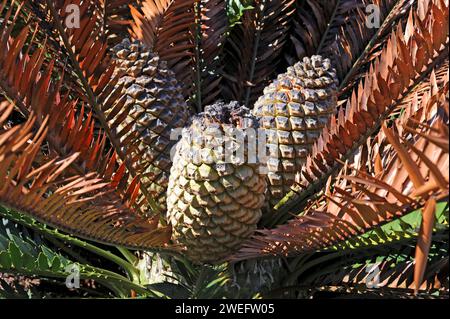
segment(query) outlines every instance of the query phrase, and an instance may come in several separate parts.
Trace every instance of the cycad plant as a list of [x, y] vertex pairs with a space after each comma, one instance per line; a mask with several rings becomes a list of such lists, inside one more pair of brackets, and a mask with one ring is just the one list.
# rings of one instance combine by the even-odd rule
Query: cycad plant
[[[448, 50], [449, 0], [170, 0], [100, 1], [2, 0], [0, 10], [0, 217], [0, 296], [13, 297], [260, 298], [381, 297], [385, 298], [448, 297], [449, 91]], [[218, 161], [223, 151], [211, 131], [212, 127], [223, 133], [244, 128], [258, 128], [268, 136], [268, 159], [252, 163]], [[199, 146], [188, 138], [193, 133], [209, 139], [209, 146]], [[189, 158], [191, 145], [202, 156]]]

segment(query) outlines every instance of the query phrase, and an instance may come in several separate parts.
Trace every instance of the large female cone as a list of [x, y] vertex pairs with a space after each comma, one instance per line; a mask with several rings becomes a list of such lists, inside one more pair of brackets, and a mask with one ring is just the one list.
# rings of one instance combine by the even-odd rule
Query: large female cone
[[141, 175], [142, 187], [146, 187], [162, 208], [165, 208], [166, 194], [171, 164], [170, 151], [177, 141], [171, 138], [171, 131], [175, 128], [183, 128], [189, 119], [188, 107], [183, 98], [181, 85], [177, 83], [174, 73], [168, 69], [165, 61], [161, 61], [158, 56], [150, 52], [144, 45], [137, 41], [131, 43], [129, 39], [126, 39], [113, 48], [116, 65], [116, 73], [121, 76], [114, 91], [110, 95], [119, 96], [117, 104], [107, 111], [108, 121], [121, 139], [123, 145], [127, 147], [125, 151], [132, 154], [133, 158], [137, 158], [136, 169]]
[[[186, 255], [195, 263], [215, 263], [237, 250], [241, 245], [254, 231], [261, 216], [261, 209], [265, 201], [266, 182], [265, 176], [258, 173], [259, 165], [248, 160], [248, 147], [249, 127], [257, 131], [258, 121], [250, 114], [250, 110], [234, 102], [227, 105], [220, 103], [206, 107], [204, 112], [193, 118], [192, 124], [183, 131], [183, 136], [177, 145], [170, 177], [167, 199], [168, 219], [173, 228], [173, 240], [186, 248]], [[229, 156], [240, 147], [244, 148], [235, 152], [244, 156]], [[234, 138], [240, 134], [241, 138]]]
[[311, 58], [305, 57], [302, 61], [287, 69], [286, 73], [282, 74], [264, 90], [264, 94], [259, 98], [254, 107], [253, 114], [259, 118], [261, 127], [266, 131], [268, 142], [268, 158], [267, 162], [269, 187], [268, 188], [268, 200], [273, 206], [287, 194], [295, 180], [295, 175], [304, 165], [312, 146], [317, 140], [323, 127], [327, 124], [331, 115], [335, 113], [337, 104], [337, 80], [335, 70], [331, 68], [330, 61], [319, 56], [312, 56]]

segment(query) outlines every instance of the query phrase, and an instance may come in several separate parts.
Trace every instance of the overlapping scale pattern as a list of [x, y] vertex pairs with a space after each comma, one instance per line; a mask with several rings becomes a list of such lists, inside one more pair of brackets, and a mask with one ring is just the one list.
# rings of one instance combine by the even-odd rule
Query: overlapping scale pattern
[[314, 143], [319, 138], [321, 130], [328, 122], [331, 115], [335, 113], [337, 104], [337, 86], [338, 82], [335, 71], [332, 67], [329, 60], [316, 55], [310, 58], [306, 57], [301, 61], [288, 68], [286, 73], [282, 74], [265, 89], [263, 94], [255, 104], [253, 114], [259, 118], [261, 127], [265, 129], [268, 143], [267, 147], [268, 155], [267, 163], [269, 184], [268, 199], [271, 205], [275, 205], [290, 189], [295, 180], [295, 174], [301, 170]]
[[[257, 129], [258, 122], [248, 108], [242, 107], [236, 102], [225, 104], [220, 102], [205, 108], [204, 112], [193, 118], [191, 125], [183, 131], [183, 135], [177, 146], [169, 182], [167, 203], [169, 220], [173, 228], [173, 239], [185, 247], [187, 256], [196, 263], [215, 263], [237, 250], [241, 245], [255, 230], [265, 201], [266, 183], [265, 176], [259, 174], [259, 164], [248, 161], [248, 128]], [[242, 132], [241, 139], [235, 137]], [[229, 156], [235, 151], [235, 156]]]
[[177, 141], [171, 137], [171, 129], [184, 127], [188, 120], [190, 115], [188, 107], [183, 97], [181, 85], [177, 81], [173, 72], [167, 68], [167, 64], [138, 41], [131, 42], [127, 38], [113, 48], [117, 65], [116, 72], [121, 76], [111, 96], [119, 95], [114, 106], [106, 110], [107, 120], [120, 138], [123, 145], [127, 147], [126, 152], [136, 159], [136, 169], [141, 175], [140, 180], [160, 205], [164, 209], [166, 201], [166, 193], [171, 165], [170, 150]]

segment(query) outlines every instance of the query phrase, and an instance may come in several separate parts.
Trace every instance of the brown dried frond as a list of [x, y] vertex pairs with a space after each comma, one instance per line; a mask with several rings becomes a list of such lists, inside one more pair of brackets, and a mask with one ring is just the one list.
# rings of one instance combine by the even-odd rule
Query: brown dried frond
[[[447, 75], [444, 86], [438, 90], [436, 85], [432, 85], [429, 91], [423, 95], [421, 100], [415, 98], [389, 129], [385, 124], [375, 139], [376, 143], [370, 147], [380, 150], [358, 157], [360, 161], [346, 167], [344, 173], [334, 182], [334, 188], [325, 193], [315, 206], [311, 206], [307, 211], [285, 224], [269, 230], [261, 230], [235, 257], [239, 259], [274, 254], [288, 255], [319, 250], [366, 232], [371, 229], [420, 208], [424, 208], [424, 216], [428, 216], [430, 211], [435, 212], [432, 208], [433, 201], [443, 200], [449, 193], [449, 169], [448, 92], [449, 84]], [[426, 247], [430, 242], [430, 220], [424, 217], [425, 228], [419, 232], [419, 246]], [[416, 254], [420, 272], [423, 268], [424, 258]], [[377, 166], [369, 173], [363, 169], [368, 166]], [[434, 73], [431, 78], [432, 83], [435, 78]]]

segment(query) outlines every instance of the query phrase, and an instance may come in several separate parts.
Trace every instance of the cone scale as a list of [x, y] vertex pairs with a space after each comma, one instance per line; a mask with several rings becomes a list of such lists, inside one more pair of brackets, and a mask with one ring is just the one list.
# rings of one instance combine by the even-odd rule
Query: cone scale
[[[258, 122], [251, 114], [250, 110], [235, 103], [218, 103], [206, 107], [204, 112], [193, 118], [191, 125], [183, 131], [183, 136], [177, 145], [170, 176], [167, 205], [168, 209], [168, 219], [173, 228], [173, 238], [175, 242], [185, 247], [185, 253], [195, 263], [217, 263], [240, 248], [243, 241], [252, 235], [262, 214], [260, 209], [264, 206], [266, 186], [265, 176], [259, 174], [259, 164], [246, 161], [248, 153], [246, 135], [244, 145], [229, 140], [226, 133], [236, 128], [245, 133], [245, 128], [257, 128]], [[230, 148], [235, 150], [241, 146], [244, 146], [244, 158], [235, 158], [228, 162], [225, 155]]]
[[320, 135], [321, 130], [326, 126], [332, 114], [336, 113], [337, 99], [337, 79], [335, 70], [330, 66], [330, 61], [319, 56], [312, 56], [311, 58], [307, 57], [302, 61], [288, 68], [286, 73], [279, 75], [277, 79], [264, 89], [264, 93], [256, 102], [252, 113], [259, 119], [261, 128], [266, 131], [268, 142], [267, 148], [268, 156], [267, 163], [268, 175], [268, 204], [272, 206], [277, 204], [289, 191], [295, 180], [295, 175], [305, 165], [307, 156]]
[[174, 73], [168, 69], [166, 62], [161, 60], [157, 55], [151, 52], [139, 41], [130, 42], [128, 38], [113, 48], [116, 71], [120, 78], [112, 95], [119, 95], [118, 103], [124, 111], [117, 111], [113, 106], [107, 113], [109, 121], [124, 145], [130, 145], [130, 141], [137, 141], [137, 144], [133, 143], [131, 147], [125, 151], [138, 159], [136, 168], [140, 173], [140, 180], [163, 209], [165, 209], [166, 199], [166, 194], [171, 164], [170, 151], [176, 142], [171, 136], [171, 131], [175, 128], [182, 128], [188, 122], [190, 113], [187, 105], [183, 98], [181, 85], [176, 81]]

